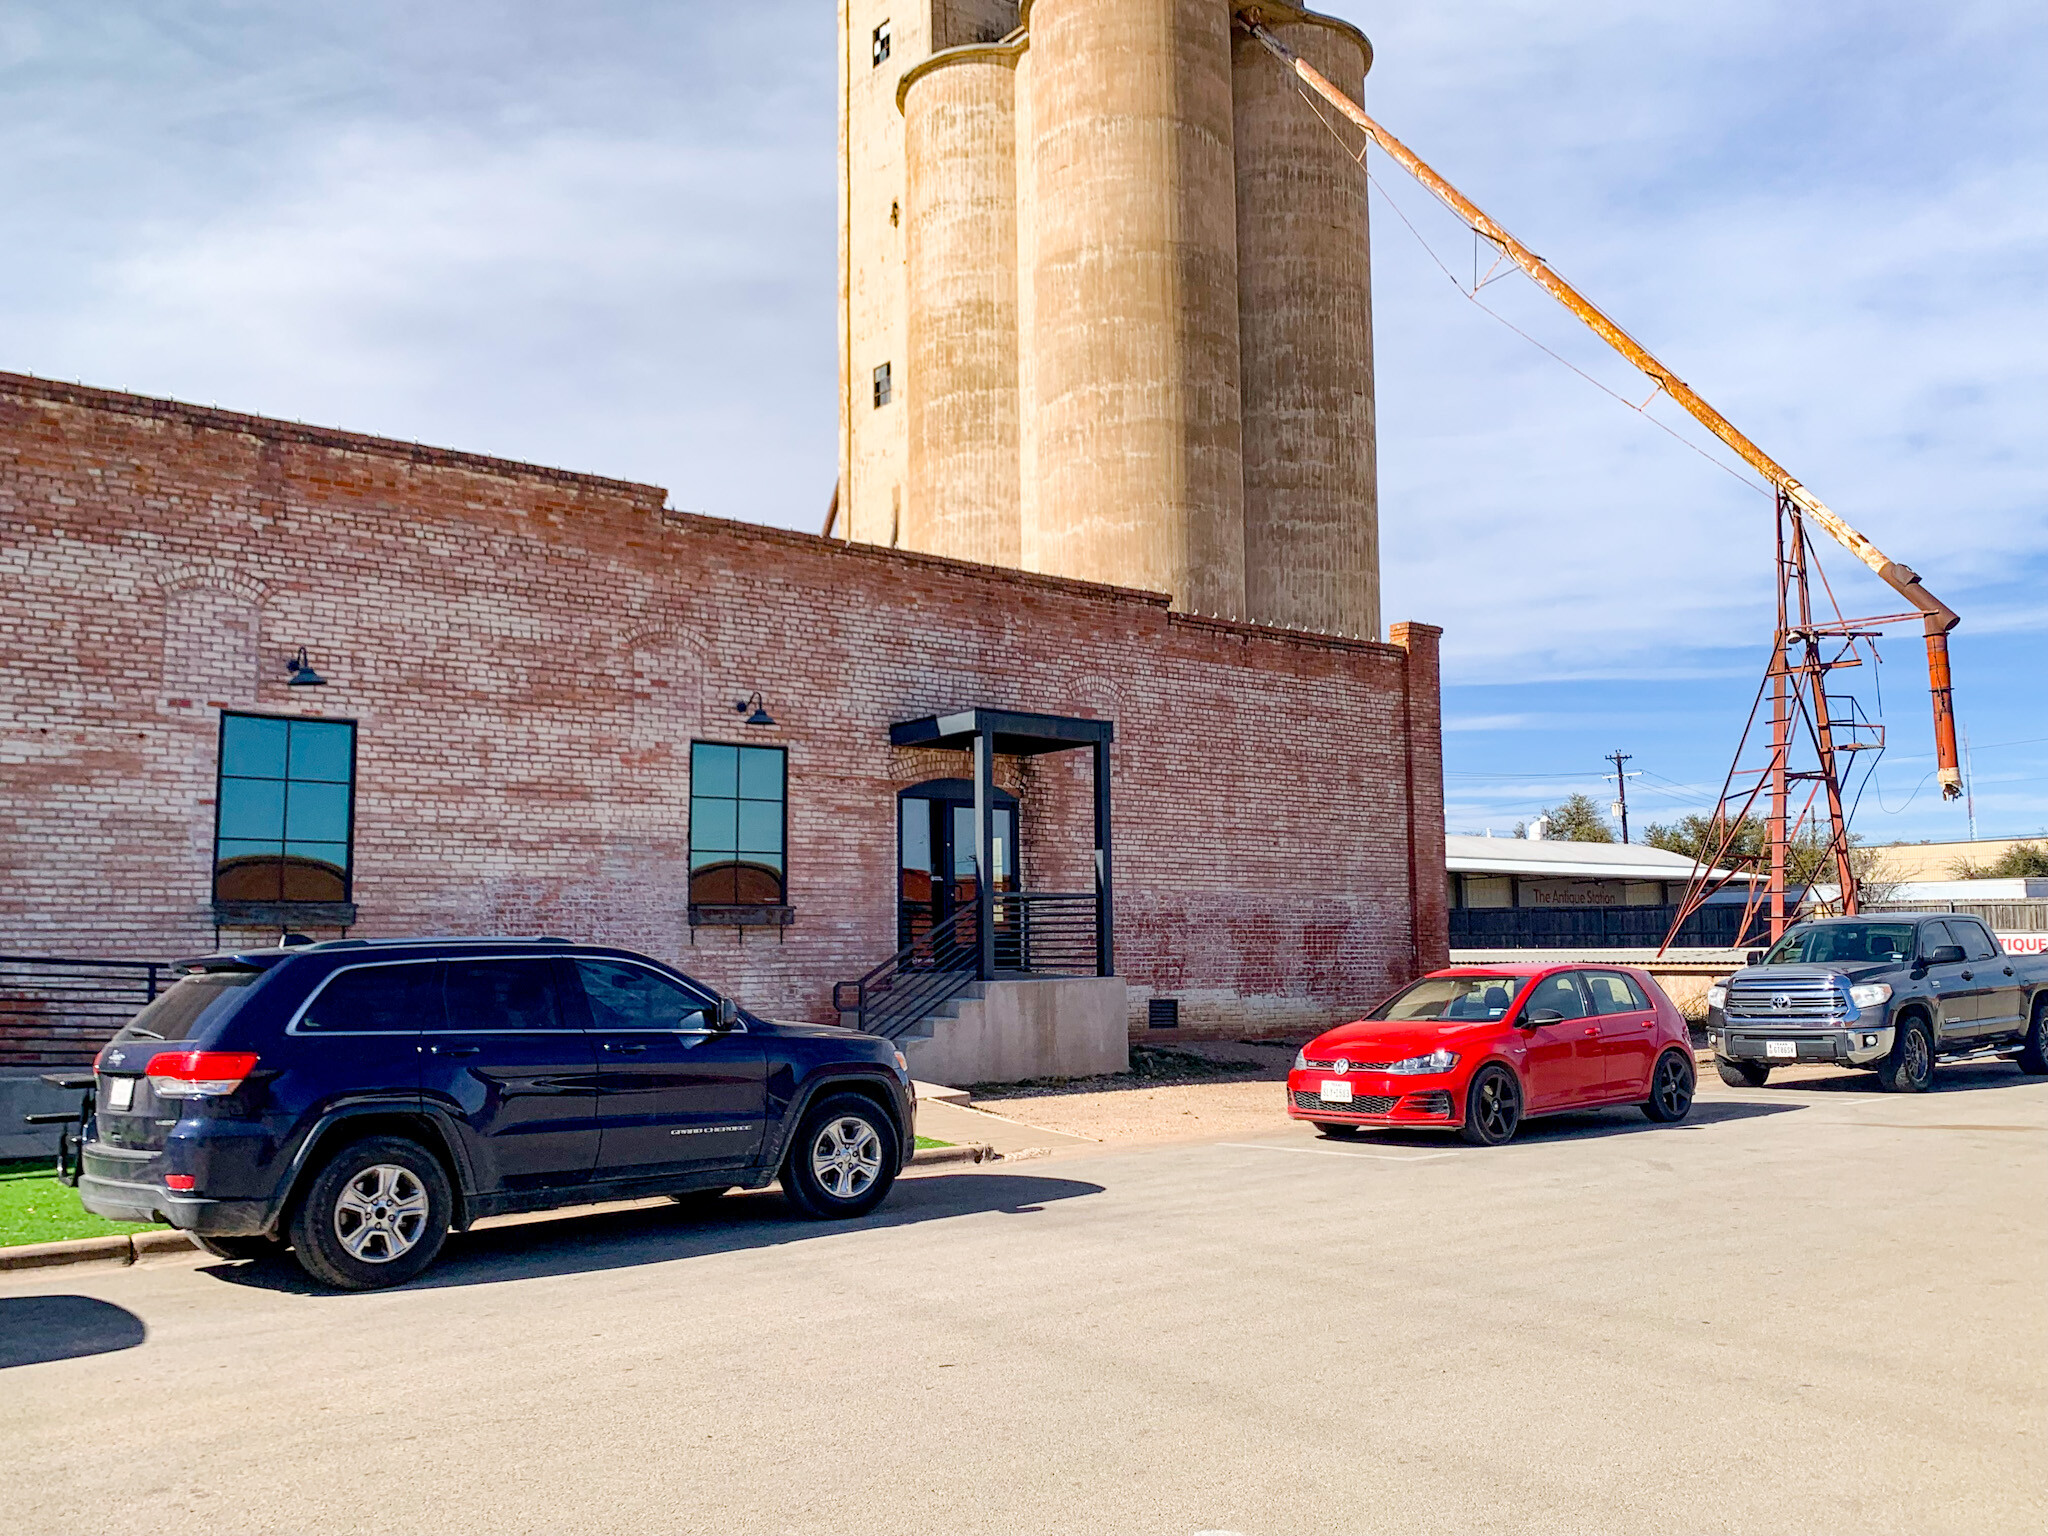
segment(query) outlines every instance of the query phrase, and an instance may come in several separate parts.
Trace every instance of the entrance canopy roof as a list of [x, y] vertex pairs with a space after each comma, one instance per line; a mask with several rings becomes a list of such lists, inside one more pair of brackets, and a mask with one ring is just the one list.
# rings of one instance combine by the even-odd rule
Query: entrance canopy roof
[[1028, 756], [1105, 744], [1114, 739], [1113, 721], [987, 709], [972, 709], [896, 723], [889, 728], [892, 746], [926, 746], [957, 750], [972, 750], [976, 736], [991, 736], [996, 754]]

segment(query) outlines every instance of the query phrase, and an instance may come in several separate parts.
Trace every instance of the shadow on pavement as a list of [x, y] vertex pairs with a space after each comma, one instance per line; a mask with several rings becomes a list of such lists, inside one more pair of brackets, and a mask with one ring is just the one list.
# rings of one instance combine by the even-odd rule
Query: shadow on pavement
[[[1102, 1185], [1042, 1176], [964, 1173], [901, 1179], [881, 1208], [855, 1221], [823, 1222], [801, 1218], [776, 1189], [731, 1194], [704, 1205], [650, 1207], [589, 1212], [451, 1235], [439, 1261], [404, 1289], [431, 1289], [600, 1271], [798, 1242], [808, 1239], [978, 1213], [1033, 1214], [1048, 1202], [1101, 1193]], [[332, 1291], [309, 1280], [288, 1256], [251, 1262], [208, 1265], [201, 1272], [232, 1283], [337, 1299], [358, 1293]]]
[[0, 1299], [0, 1368], [71, 1359], [135, 1348], [144, 1342], [147, 1332], [141, 1319], [124, 1308], [92, 1298], [75, 1295], [47, 1295]]
[[[1524, 1120], [1514, 1139], [1514, 1145], [1531, 1145], [1633, 1134], [1671, 1134], [1714, 1124], [1796, 1112], [1808, 1107], [1797, 1103], [1767, 1104], [1696, 1099], [1686, 1120], [1673, 1124], [1651, 1122], [1634, 1106], [1564, 1112]], [[1468, 1146], [1457, 1135], [1442, 1132], [1388, 1128], [1365, 1131], [1351, 1137], [1322, 1137], [1333, 1145], [1371, 1145], [1429, 1150], [1446, 1150]]]
[[[2010, 1062], [1987, 1060], [1943, 1065], [1936, 1063], [1931, 1093], [2009, 1089], [2048, 1082], [2048, 1078], [2026, 1075]], [[1762, 1093], [1787, 1092], [1884, 1096], [1875, 1072], [1839, 1070], [1822, 1075], [1773, 1077], [1760, 1088], [1745, 1087], [1733, 1091]], [[1896, 1096], [1907, 1101], [1921, 1096], [1906, 1094]]]

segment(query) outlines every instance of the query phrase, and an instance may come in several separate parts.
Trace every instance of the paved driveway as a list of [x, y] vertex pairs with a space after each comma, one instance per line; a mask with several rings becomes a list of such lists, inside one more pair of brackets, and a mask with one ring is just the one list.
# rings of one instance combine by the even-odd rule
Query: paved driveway
[[792, 1221], [775, 1195], [729, 1198], [710, 1219], [642, 1209], [504, 1229], [463, 1240], [420, 1284], [398, 1293], [340, 1297], [299, 1286], [294, 1271], [185, 1259], [0, 1283], [0, 1359], [77, 1352], [0, 1370], [0, 1505], [9, 1532], [1103, 1532], [1944, 1532], [2035, 1532], [2047, 1526], [2048, 1086], [2000, 1067], [1944, 1071], [1937, 1095], [1881, 1098], [1861, 1076], [1704, 1098], [1688, 1126], [1657, 1129], [1631, 1111], [1548, 1123], [1500, 1151], [1398, 1137], [1344, 1145], [1276, 1121], [1268, 1134], [915, 1177], [871, 1220], [835, 1230]]

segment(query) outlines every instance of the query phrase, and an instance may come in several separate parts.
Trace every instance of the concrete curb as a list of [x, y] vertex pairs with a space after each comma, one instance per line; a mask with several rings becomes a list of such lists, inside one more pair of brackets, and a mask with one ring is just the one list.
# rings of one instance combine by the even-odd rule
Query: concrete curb
[[152, 1230], [130, 1235], [120, 1235], [0, 1248], [0, 1272], [29, 1270], [105, 1261], [128, 1266], [141, 1258], [168, 1252], [193, 1252], [197, 1247], [188, 1234], [177, 1230]]
[[918, 1167], [958, 1163], [978, 1163], [995, 1160], [999, 1156], [992, 1147], [985, 1144], [975, 1144], [922, 1149], [914, 1152], [911, 1164]]

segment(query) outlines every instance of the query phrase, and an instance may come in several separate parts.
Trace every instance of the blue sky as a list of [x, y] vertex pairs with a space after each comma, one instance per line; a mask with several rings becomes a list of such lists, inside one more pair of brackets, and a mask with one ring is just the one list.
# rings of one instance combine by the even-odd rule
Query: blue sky
[[[0, 366], [652, 481], [687, 509], [816, 529], [834, 479], [834, 20], [824, 1], [357, 4], [14, 4], [0, 5]], [[1650, 3], [1374, 5], [1328, 0], [1375, 38], [1371, 110], [1626, 325], [1796, 474], [1964, 615], [1954, 640], [1958, 707], [1973, 748], [1977, 826], [1985, 837], [2048, 831], [2048, 93], [2048, 15], [2023, 3]], [[1504, 830], [1575, 788], [1599, 793], [1605, 752], [1633, 752], [1632, 821], [1700, 808], [1720, 782], [1763, 661], [1770, 605], [1770, 503], [1474, 306], [1436, 264], [1470, 275], [1472, 237], [1382, 161], [1375, 162], [1375, 280], [1387, 616], [1444, 624], [1450, 827]], [[1920, 647], [1900, 630], [1878, 669], [1889, 741], [1857, 823], [1871, 840], [1967, 836], [1968, 822], [1935, 794]], [[1490, 305], [1575, 366], [1636, 401], [1635, 377], [1517, 276], [1485, 289]], [[1886, 592], [1844, 554], [1826, 560], [1851, 611], [1889, 611]], [[1665, 404], [1658, 419], [1697, 443], [1703, 436]]]

